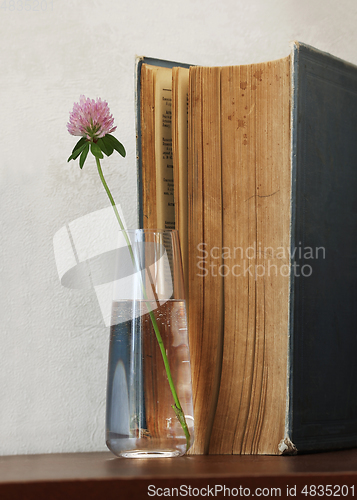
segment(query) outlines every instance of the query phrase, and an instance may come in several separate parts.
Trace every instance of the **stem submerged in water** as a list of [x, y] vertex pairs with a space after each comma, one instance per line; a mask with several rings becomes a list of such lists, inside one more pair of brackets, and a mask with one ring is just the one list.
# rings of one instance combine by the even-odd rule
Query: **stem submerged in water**
[[[155, 316], [150, 306], [145, 288], [141, 279], [141, 286], [144, 298], [152, 323], [159, 346], [162, 356], [169, 384], [175, 404], [172, 407], [182, 427], [186, 437], [186, 452], [190, 448], [190, 434], [182, 408], [174, 385], [168, 360], [163, 342]], [[129, 237], [125, 229], [110, 191], [103, 174], [100, 163], [99, 158], [96, 157], [96, 161], [99, 175], [108, 196], [113, 208], [115, 214], [125, 238], [132, 261], [137, 270], [139, 270], [131, 244]]]

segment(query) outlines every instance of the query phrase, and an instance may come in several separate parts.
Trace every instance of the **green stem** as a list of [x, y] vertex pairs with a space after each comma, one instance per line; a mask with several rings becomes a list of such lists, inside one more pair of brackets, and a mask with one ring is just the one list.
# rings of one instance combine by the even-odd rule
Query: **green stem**
[[[164, 345], [155, 316], [150, 306], [148, 297], [143, 283], [141, 278], [141, 286], [144, 298], [152, 323], [159, 346], [162, 356], [169, 384], [175, 404], [172, 407], [182, 427], [186, 437], [186, 451], [190, 448], [190, 434], [182, 408], [175, 388], [169, 364]], [[139, 270], [131, 244], [129, 237], [125, 229], [114, 201], [113, 197], [105, 180], [101, 167], [99, 159], [96, 156], [96, 161], [99, 175], [110, 201], [121, 229], [124, 235], [132, 261], [135, 267]]]

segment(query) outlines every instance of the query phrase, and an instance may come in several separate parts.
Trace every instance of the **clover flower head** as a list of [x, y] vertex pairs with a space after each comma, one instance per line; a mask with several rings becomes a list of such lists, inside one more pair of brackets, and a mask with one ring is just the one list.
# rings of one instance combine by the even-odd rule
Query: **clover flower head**
[[110, 112], [108, 103], [98, 98], [96, 100], [87, 98], [81, 94], [79, 103], [74, 103], [73, 110], [70, 114], [69, 122], [67, 124], [67, 129], [71, 135], [85, 137], [88, 141], [95, 142], [109, 133], [115, 131], [117, 127], [114, 124], [114, 119]]
[[96, 100], [87, 98], [81, 94], [79, 103], [74, 103], [67, 127], [69, 134], [82, 137], [74, 147], [68, 161], [74, 160], [80, 155], [79, 165], [82, 170], [89, 151], [89, 149], [96, 159], [97, 163], [103, 158], [103, 153], [109, 157], [115, 149], [124, 158], [126, 154], [124, 146], [111, 134], [118, 127], [114, 126], [114, 119], [110, 112], [108, 103], [98, 98]]

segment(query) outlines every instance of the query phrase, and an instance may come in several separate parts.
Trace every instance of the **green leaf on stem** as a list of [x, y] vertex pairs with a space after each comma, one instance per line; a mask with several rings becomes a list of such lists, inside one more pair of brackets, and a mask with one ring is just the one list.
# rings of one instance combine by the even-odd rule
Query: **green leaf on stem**
[[110, 140], [108, 136], [107, 138], [106, 134], [101, 140], [102, 140], [107, 150], [107, 156], [109, 156], [113, 153], [114, 149]]
[[68, 159], [68, 162], [73, 159], [74, 160], [80, 155], [88, 143], [82, 143], [82, 144], [79, 148], [74, 150], [74, 151]]
[[115, 137], [110, 134], [106, 134], [106, 136], [105, 136], [110, 142], [112, 146], [120, 155], [124, 157], [126, 156], [126, 152], [124, 147]]
[[89, 141], [88, 140], [86, 137], [81, 137], [81, 139], [77, 142], [72, 151], [73, 154], [74, 152], [74, 151], [78, 149], [84, 144]]
[[104, 138], [99, 138], [97, 141], [97, 143], [101, 150], [108, 156], [109, 156], [113, 153], [114, 149], [111, 144], [110, 141], [106, 140], [104, 140], [106, 136], [102, 137]]
[[82, 169], [84, 165], [86, 159], [89, 151], [89, 143], [88, 141], [84, 148], [82, 152], [80, 157], [79, 164], [80, 168]]
[[102, 159], [103, 157], [102, 151], [101, 150], [97, 143], [91, 142], [91, 151], [94, 156], [99, 159]]

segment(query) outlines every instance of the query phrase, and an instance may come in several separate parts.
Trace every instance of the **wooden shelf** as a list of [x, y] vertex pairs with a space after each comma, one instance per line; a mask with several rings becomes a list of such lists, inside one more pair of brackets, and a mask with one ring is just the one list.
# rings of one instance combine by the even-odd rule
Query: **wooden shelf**
[[[191, 456], [169, 459], [120, 459], [108, 452], [12, 456], [0, 457], [0, 499], [39, 500], [99, 499], [104, 500], [132, 498], [150, 498], [148, 487], [153, 485], [150, 491], [155, 499], [160, 492], [164, 497], [164, 491], [156, 488], [182, 488], [182, 492], [187, 492], [187, 498], [197, 496], [192, 488], [213, 488], [217, 485], [239, 492], [239, 488], [249, 488], [252, 493], [261, 488], [255, 496], [263, 492], [263, 488], [280, 488], [281, 493], [280, 498], [286, 498], [286, 489], [296, 486], [297, 492], [296, 498], [309, 498], [309, 496], [299, 494], [305, 485], [331, 485], [337, 491], [338, 486], [346, 485], [344, 492], [348, 491], [352, 499], [353, 486], [356, 485], [355, 497], [357, 494], [357, 449], [289, 457], [273, 456], [235, 456], [227, 455]], [[217, 494], [214, 498], [223, 498], [224, 490]], [[209, 490], [203, 489], [200, 498]], [[262, 495], [269, 498], [277, 495]], [[239, 498], [245, 495], [234, 495]], [[344, 496], [340, 490], [340, 497]]]

